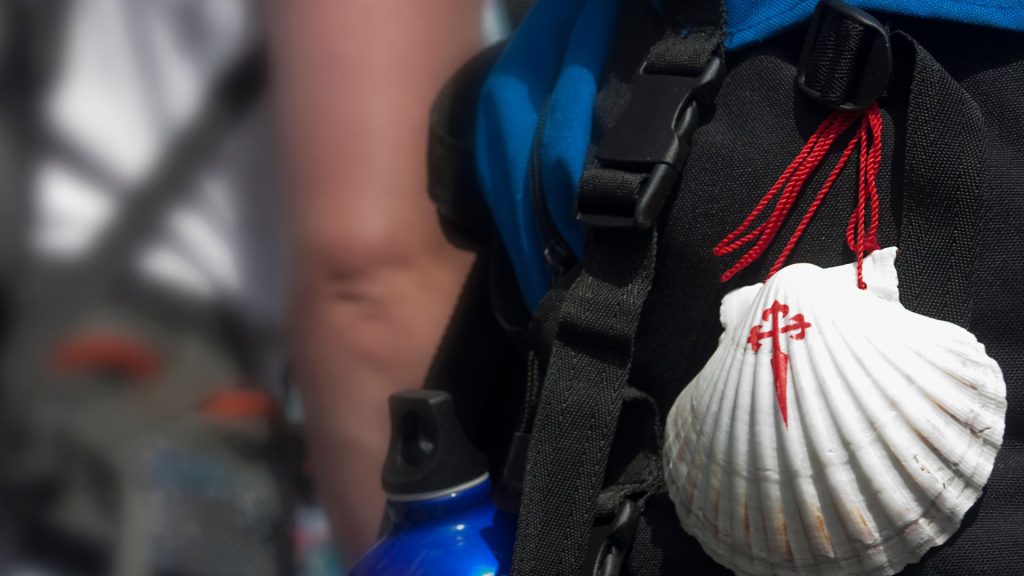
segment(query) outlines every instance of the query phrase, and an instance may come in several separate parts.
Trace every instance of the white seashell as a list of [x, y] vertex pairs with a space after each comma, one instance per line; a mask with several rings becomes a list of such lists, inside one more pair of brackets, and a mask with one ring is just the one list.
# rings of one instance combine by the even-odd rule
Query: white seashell
[[[741, 575], [800, 574], [894, 574], [949, 538], [981, 494], [1002, 442], [1006, 406], [1004, 381], [1000, 368], [971, 333], [957, 326], [907, 311], [898, 301], [894, 248], [874, 252], [863, 264], [868, 290], [856, 289], [854, 265], [825, 269], [806, 264], [788, 265], [767, 282], [733, 291], [722, 301], [721, 320], [725, 329], [716, 352], [676, 401], [666, 420], [665, 471], [668, 489], [683, 526], [717, 562]], [[776, 393], [773, 360], [784, 365], [785, 419]], [[773, 315], [781, 332], [773, 339]]]

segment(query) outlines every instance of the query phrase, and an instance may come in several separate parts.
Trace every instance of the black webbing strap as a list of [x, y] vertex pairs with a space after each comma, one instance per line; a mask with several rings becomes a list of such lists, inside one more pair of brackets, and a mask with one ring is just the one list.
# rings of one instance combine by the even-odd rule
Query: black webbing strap
[[985, 154], [984, 121], [978, 106], [956, 81], [919, 45], [905, 34], [899, 33], [893, 35], [898, 48], [911, 54], [914, 66], [909, 85], [904, 171], [903, 202], [897, 268], [899, 272], [901, 302], [915, 312], [968, 327], [971, 319], [973, 297], [971, 287], [982, 227], [981, 222], [985, 200]]
[[[724, 46], [726, 27], [725, 3], [721, 0], [662, 0], [660, 4], [667, 31], [667, 37], [684, 38], [687, 42], [686, 50], [690, 55], [703, 54], [703, 60], [695, 59], [689, 62], [695, 69], [708, 61], [712, 56], [721, 55]], [[652, 50], [651, 57], [655, 55], [660, 48], [657, 44]], [[687, 62], [687, 58], [676, 62]]]
[[725, 40], [726, 18], [723, 0], [662, 0], [661, 8], [666, 27], [666, 36], [652, 47], [646, 59], [645, 70], [650, 73], [680, 74], [686, 72], [696, 74], [706, 66], [711, 59], [722, 55]]
[[870, 14], [846, 4], [841, 0], [823, 0], [818, 6], [811, 21], [798, 68], [797, 85], [808, 95], [820, 103], [834, 109], [847, 110], [863, 110], [876, 100], [888, 84], [892, 67], [892, 61], [888, 35], [883, 25]]
[[597, 574], [615, 574], [628, 552], [628, 537], [639, 515], [642, 503], [621, 502], [627, 491], [612, 490], [622, 504], [609, 537], [617, 540], [592, 565], [587, 562], [598, 499], [604, 485], [609, 456], [627, 393], [636, 330], [653, 278], [657, 241], [656, 222], [664, 202], [674, 189], [703, 107], [716, 94], [722, 75], [721, 57], [725, 15], [720, 1], [688, 2], [682, 0], [662, 2], [668, 33], [650, 51], [644, 66], [634, 79], [630, 104], [603, 138], [579, 185], [577, 215], [589, 230], [580, 272], [563, 297], [530, 440], [512, 573], [517, 576]]
[[582, 272], [565, 297], [555, 342], [552, 349], [530, 444], [517, 538], [513, 575], [578, 575], [589, 542], [597, 497], [603, 480], [610, 447], [616, 428], [632, 360], [634, 334], [653, 276], [656, 243], [654, 231], [615, 230], [593, 235], [585, 255]]

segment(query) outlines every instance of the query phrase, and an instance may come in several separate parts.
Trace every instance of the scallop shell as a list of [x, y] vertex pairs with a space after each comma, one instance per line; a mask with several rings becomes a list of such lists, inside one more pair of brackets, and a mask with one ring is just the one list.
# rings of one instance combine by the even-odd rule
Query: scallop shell
[[717, 562], [742, 575], [799, 574], [894, 574], [949, 538], [981, 494], [1003, 439], [1006, 389], [1001, 370], [971, 333], [957, 326], [908, 311], [899, 304], [894, 248], [874, 252], [864, 263], [867, 290], [857, 290], [853, 265], [826, 269], [806, 264], [789, 265], [766, 282], [731, 292], [722, 302], [721, 319], [725, 330], [715, 354], [678, 398], [668, 416], [664, 457], [667, 486], [683, 526]]

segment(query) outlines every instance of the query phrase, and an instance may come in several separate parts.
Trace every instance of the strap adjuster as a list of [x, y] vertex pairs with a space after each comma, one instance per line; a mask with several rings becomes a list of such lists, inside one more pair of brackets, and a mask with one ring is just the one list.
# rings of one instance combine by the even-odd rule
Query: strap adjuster
[[699, 76], [646, 73], [643, 69], [634, 78], [631, 101], [618, 120], [604, 136], [594, 156], [598, 167], [646, 176], [636, 192], [612, 191], [608, 193], [596, 193], [581, 185], [576, 205], [577, 219], [587, 226], [597, 227], [646, 229], [653, 225], [665, 201], [673, 190], [690, 149], [690, 138], [700, 122], [701, 108], [709, 104], [716, 94], [724, 76], [724, 67], [719, 57], [713, 57]]
[[617, 576], [621, 573], [627, 555], [632, 547], [641, 515], [641, 509], [639, 504], [627, 498], [621, 502], [610, 524], [595, 527], [591, 535], [594, 540], [591, 545], [600, 543], [596, 550], [596, 555], [591, 562], [586, 562], [583, 569], [585, 576]]
[[889, 35], [884, 26], [873, 16], [840, 0], [822, 0], [816, 8], [807, 33], [798, 68], [796, 83], [804, 93], [816, 101], [834, 110], [857, 111], [865, 109], [882, 94], [889, 82], [893, 65]]

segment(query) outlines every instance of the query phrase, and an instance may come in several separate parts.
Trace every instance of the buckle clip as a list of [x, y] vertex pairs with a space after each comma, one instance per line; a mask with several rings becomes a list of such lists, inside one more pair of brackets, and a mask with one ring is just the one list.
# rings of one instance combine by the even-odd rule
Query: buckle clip
[[700, 121], [701, 109], [709, 104], [717, 93], [724, 75], [724, 66], [720, 58], [713, 57], [699, 76], [688, 76], [647, 73], [642, 69], [634, 78], [630, 102], [618, 120], [603, 137], [595, 153], [595, 159], [600, 167], [647, 175], [635, 197], [610, 198], [599, 194], [588, 195], [582, 188], [576, 203], [577, 220], [588, 226], [595, 227], [647, 229], [653, 225], [664, 203], [673, 190], [690, 149], [690, 140]]
[[814, 13], [806, 37], [799, 62], [796, 83], [807, 96], [832, 109], [846, 111], [857, 111], [865, 109], [880, 96], [888, 85], [893, 66], [889, 34], [883, 25], [873, 16], [840, 0], [821, 0]]
[[640, 518], [640, 506], [635, 502], [626, 498], [619, 506], [611, 523], [607, 525], [595, 528], [591, 536], [602, 539], [593, 562], [584, 566], [593, 565], [593, 571], [586, 576], [617, 576], [621, 573], [625, 559], [632, 546]]

